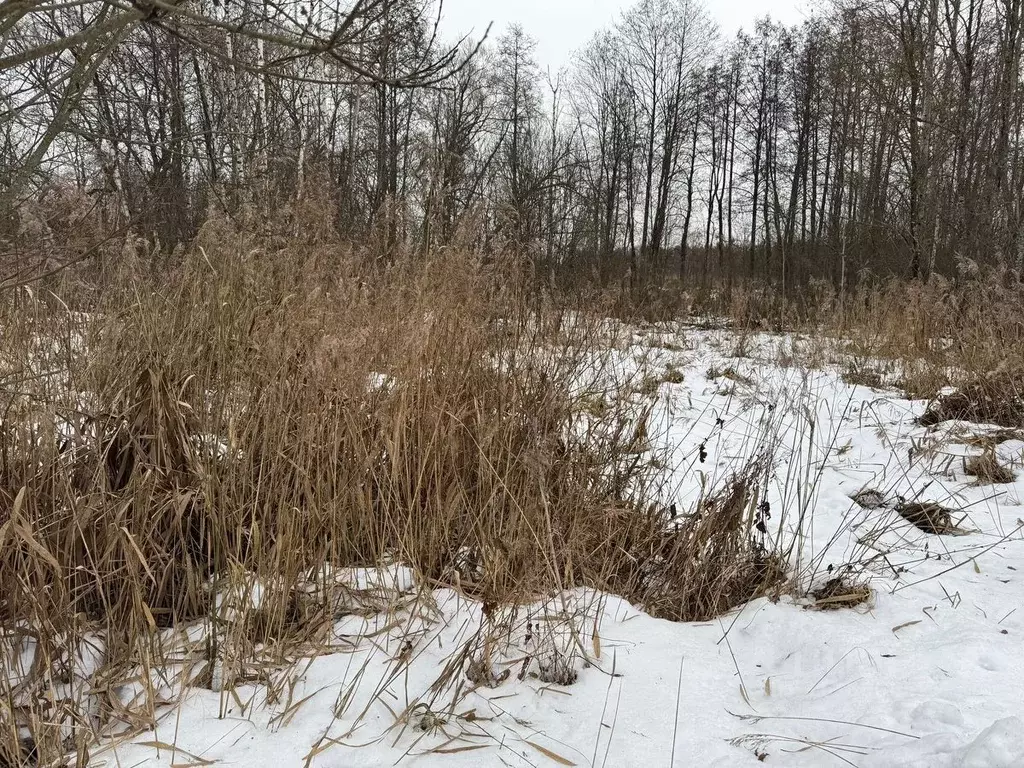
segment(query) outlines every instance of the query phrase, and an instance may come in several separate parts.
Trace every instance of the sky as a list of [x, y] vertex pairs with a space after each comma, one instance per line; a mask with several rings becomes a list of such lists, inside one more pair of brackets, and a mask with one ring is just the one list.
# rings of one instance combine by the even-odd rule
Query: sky
[[[610, 26], [622, 11], [632, 5], [632, 0], [444, 0], [442, 26], [447, 37], [459, 37], [471, 33], [475, 39], [482, 34], [489, 22], [493, 21], [492, 37], [496, 37], [507, 24], [518, 23], [538, 42], [536, 57], [542, 68], [556, 71], [570, 62], [572, 51], [583, 46], [596, 31]], [[706, 0], [706, 5], [723, 34], [731, 37], [742, 27], [750, 30], [755, 19], [767, 14], [779, 21], [789, 24], [799, 23], [809, 15], [807, 0]]]

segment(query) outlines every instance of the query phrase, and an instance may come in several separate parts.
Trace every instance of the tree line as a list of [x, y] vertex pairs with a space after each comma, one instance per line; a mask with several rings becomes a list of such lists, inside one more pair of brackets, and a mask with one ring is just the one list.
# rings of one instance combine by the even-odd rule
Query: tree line
[[699, 0], [639, 0], [575, 54], [569, 67], [557, 73], [541, 70], [529, 32], [515, 25], [477, 40], [444, 41], [438, 7], [421, 0], [10, 0], [0, 12], [0, 235], [15, 240], [54, 190], [73, 188], [110, 229], [125, 227], [168, 246], [192, 239], [211, 209], [264, 216], [310, 198], [329, 203], [330, 227], [344, 238], [424, 251], [468, 238], [482, 248], [518, 248], [541, 265], [602, 275], [677, 275], [687, 282], [757, 277], [791, 288], [822, 277], [842, 288], [866, 270], [921, 278], [989, 264], [1024, 267], [1024, 91], [1020, 77], [1024, 0], [836, 0], [800, 26], [788, 27], [763, 19], [731, 39], [720, 35]]

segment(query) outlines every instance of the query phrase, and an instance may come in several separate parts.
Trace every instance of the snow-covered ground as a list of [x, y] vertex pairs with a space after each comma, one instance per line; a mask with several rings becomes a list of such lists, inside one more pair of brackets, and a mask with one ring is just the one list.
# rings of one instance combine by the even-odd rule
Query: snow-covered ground
[[[725, 331], [640, 330], [623, 358], [645, 357], [651, 369], [677, 371], [657, 388], [654, 431], [671, 458], [673, 500], [683, 509], [769, 441], [775, 457], [767, 501], [784, 536], [796, 539], [793, 590], [775, 602], [763, 598], [708, 623], [682, 624], [652, 618], [620, 598], [579, 589], [541, 604], [501, 612], [490, 621], [510, 626], [495, 674], [473, 674], [470, 653], [481, 623], [481, 606], [448, 589], [426, 590], [403, 568], [316, 575], [309, 585], [339, 584], [353, 610], [335, 624], [317, 652], [277, 669], [259, 669], [232, 687], [219, 669], [214, 685], [189, 687], [180, 706], [165, 706], [153, 731], [93, 752], [90, 765], [209, 765], [281, 768], [288, 766], [739, 766], [745, 765], [1005, 768], [1024, 765], [1024, 661], [1020, 652], [1024, 628], [1024, 549], [1020, 534], [1024, 482], [982, 486], [964, 472], [964, 457], [980, 452], [969, 439], [987, 430], [979, 425], [945, 424], [930, 430], [913, 423], [926, 404], [842, 381], [839, 371], [779, 365], [791, 338], [763, 336], [745, 340], [745, 357], [732, 357], [739, 342]], [[807, 595], [850, 565], [870, 581], [872, 597], [856, 607], [821, 611]], [[900, 498], [962, 510], [964, 536], [937, 536], [921, 532], [891, 509]], [[182, 664], [151, 683], [157, 695], [172, 701], [200, 669], [186, 660], [209, 639], [201, 627], [180, 635]], [[1004, 465], [1021, 467], [1024, 442], [1008, 439], [995, 448]], [[877, 491], [873, 510], [857, 505], [851, 497], [867, 488]], [[255, 584], [241, 599], [262, 600], [262, 588]], [[148, 694], [141, 683], [121, 700]]]

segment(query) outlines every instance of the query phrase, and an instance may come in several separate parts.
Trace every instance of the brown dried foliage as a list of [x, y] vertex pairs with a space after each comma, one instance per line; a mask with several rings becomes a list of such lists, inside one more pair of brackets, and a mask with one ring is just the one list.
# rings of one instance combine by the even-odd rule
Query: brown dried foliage
[[[211, 579], [249, 572], [271, 586], [258, 615], [247, 618], [234, 651], [244, 655], [262, 644], [282, 650], [331, 616], [304, 604], [296, 587], [311, 568], [405, 562], [428, 585], [452, 585], [490, 605], [512, 604], [567, 587], [587, 585], [617, 592], [670, 619], [704, 619], [763, 592], [780, 579], [779, 565], [753, 535], [754, 483], [739, 477], [682, 524], [658, 506], [659, 464], [642, 443], [646, 416], [627, 400], [609, 402], [597, 418], [577, 380], [602, 368], [614, 347], [600, 317], [554, 305], [542, 295], [526, 293], [529, 275], [520, 263], [457, 251], [367, 263], [357, 252], [293, 225], [255, 235], [218, 219], [208, 223], [180, 266], [154, 274], [145, 268], [105, 271], [95, 292], [84, 291], [78, 274], [68, 285], [73, 306], [47, 295], [22, 289], [0, 295], [0, 382], [4, 403], [0, 451], [0, 489], [6, 512], [0, 523], [0, 627], [29, 632], [39, 658], [55, 658], [92, 631], [105, 637], [104, 673], [151, 657], [156, 628], [212, 616]], [[31, 722], [46, 722], [44, 696], [47, 672], [0, 693], [28, 726], [41, 761], [58, 759], [73, 745]], [[21, 731], [14, 726], [0, 740], [10, 755], [20, 754]], [[14, 669], [8, 646], [0, 644], [0, 666]]]

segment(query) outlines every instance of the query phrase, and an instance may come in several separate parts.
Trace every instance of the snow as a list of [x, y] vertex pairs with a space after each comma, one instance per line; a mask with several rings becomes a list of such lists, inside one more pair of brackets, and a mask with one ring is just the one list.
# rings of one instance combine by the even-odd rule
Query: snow
[[[711, 622], [685, 625], [652, 618], [619, 597], [581, 589], [484, 617], [481, 605], [449, 589], [422, 586], [401, 563], [382, 569], [317, 569], [305, 589], [314, 597], [345, 589], [338, 613], [353, 608], [355, 593], [389, 597], [337, 618], [328, 646], [307, 658], [281, 663], [262, 681], [241, 683], [231, 691], [186, 685], [196, 674], [167, 675], [166, 700], [185, 689], [181, 705], [160, 707], [155, 729], [92, 751], [92, 765], [126, 765], [323, 766], [742, 766], [747, 765], [972, 768], [1024, 768], [1024, 726], [1018, 714], [1024, 691], [1021, 528], [1023, 479], [1007, 485], [978, 485], [963, 472], [962, 458], [979, 452], [965, 441], [989, 430], [985, 426], [949, 423], [930, 430], [913, 423], [926, 403], [843, 381], [841, 362], [815, 369], [778, 363], [780, 352], [800, 346], [793, 337], [762, 335], [739, 340], [725, 331], [663, 328], [637, 332], [618, 357], [623, 370], [676, 368], [682, 375], [658, 385], [651, 430], [675, 473], [666, 493], [683, 509], [760, 451], [773, 456], [767, 498], [773, 511], [771, 535], [793, 542], [794, 591], [778, 600], [759, 599]], [[849, 564], [866, 575], [872, 599], [856, 608], [817, 611], [805, 595]], [[890, 508], [898, 498], [934, 502], [963, 511], [966, 535], [953, 538], [924, 534]], [[243, 575], [218, 594], [217, 605], [227, 610], [246, 600], [257, 610], [269, 587]], [[508, 627], [507, 642], [482, 658], [481, 622]], [[1024, 442], [1009, 440], [997, 448], [1000, 460], [1020, 468]], [[210, 628], [199, 626], [175, 635], [180, 642], [201, 645]], [[879, 503], [864, 507], [852, 498], [869, 490]], [[730, 356], [741, 345], [747, 356]]]
[[390, 389], [394, 386], [394, 377], [384, 373], [376, 372], [370, 372], [367, 378], [367, 388], [371, 391], [386, 391]]

